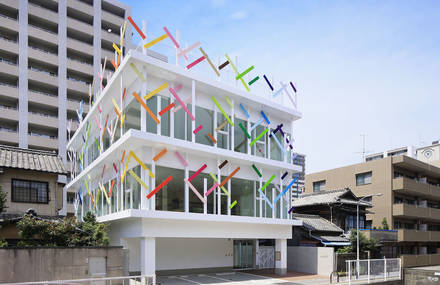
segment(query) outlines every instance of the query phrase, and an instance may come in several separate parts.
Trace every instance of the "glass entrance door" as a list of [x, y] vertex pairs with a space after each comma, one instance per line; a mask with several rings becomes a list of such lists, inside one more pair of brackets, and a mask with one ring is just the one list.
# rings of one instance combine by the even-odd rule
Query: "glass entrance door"
[[237, 269], [250, 269], [254, 267], [253, 256], [253, 247], [254, 245], [253, 240], [234, 240], [234, 268]]

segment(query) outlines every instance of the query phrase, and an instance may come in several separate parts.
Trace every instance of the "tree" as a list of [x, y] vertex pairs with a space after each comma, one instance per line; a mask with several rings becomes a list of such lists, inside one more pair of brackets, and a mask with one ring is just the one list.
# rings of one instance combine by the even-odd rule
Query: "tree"
[[[370, 252], [370, 257], [374, 258], [375, 257], [380, 257], [380, 247], [378, 243], [374, 238], [368, 239], [364, 234], [360, 233], [359, 238], [359, 243], [360, 253], [368, 251]], [[353, 230], [352, 230], [350, 234], [350, 241], [351, 245], [338, 249], [337, 253], [346, 253], [357, 252], [357, 231]]]
[[7, 192], [6, 194], [3, 190], [2, 192], [2, 189], [0, 185], [0, 213], [2, 213], [7, 207], [6, 208], [7, 196]]
[[108, 246], [109, 240], [107, 235], [108, 225], [104, 223], [98, 223], [95, 216], [88, 212], [84, 217], [84, 222], [77, 221], [74, 217], [66, 217], [60, 221], [56, 220], [52, 221], [39, 219], [30, 215], [24, 215], [22, 219], [17, 223], [17, 228], [19, 229], [19, 233], [23, 240], [18, 243], [18, 246], [62, 246], [66, 247], [75, 246]]
[[384, 217], [381, 223], [382, 223], [382, 228], [385, 230], [389, 230], [389, 226], [387, 222], [387, 219]]
[[[7, 192], [6, 194], [3, 190], [2, 192], [2, 188], [0, 185], [0, 213], [2, 213], [6, 207], [7, 197]], [[0, 239], [0, 248], [3, 248], [8, 246], [8, 242], [2, 239]], [[0, 228], [1, 230], [1, 226], [0, 224]]]

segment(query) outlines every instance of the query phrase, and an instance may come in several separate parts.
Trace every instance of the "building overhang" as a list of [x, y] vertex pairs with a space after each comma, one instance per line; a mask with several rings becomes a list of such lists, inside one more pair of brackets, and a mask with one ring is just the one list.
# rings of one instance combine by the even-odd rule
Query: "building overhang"
[[[132, 150], [135, 152], [143, 147], [153, 147], [162, 148], [166, 147], [168, 151], [178, 150], [190, 154], [197, 155], [203, 157], [228, 159], [230, 162], [251, 167], [253, 163], [263, 165], [274, 170], [287, 171], [294, 173], [301, 172], [303, 167], [297, 165], [255, 156], [252, 157], [252, 161], [249, 160], [249, 155], [247, 154], [236, 152], [207, 145], [198, 144], [183, 140], [171, 138], [137, 130], [130, 129], [115, 143], [102, 154], [68, 184], [67, 188], [73, 187], [79, 183], [81, 184], [84, 179], [90, 175], [91, 178], [101, 175], [101, 171], [104, 165], [111, 165], [115, 160], [114, 153], [121, 153], [125, 150], [127, 151]], [[132, 160], [128, 168], [136, 165], [136, 161]], [[109, 178], [104, 176], [104, 179]]]
[[301, 226], [302, 222], [298, 220], [280, 219], [264, 218], [241, 216], [177, 212], [163, 211], [141, 210], [131, 209], [103, 216], [98, 218], [98, 222], [109, 222], [112, 228], [113, 238], [167, 237], [196, 238], [237, 238], [262, 239], [291, 238], [292, 232], [292, 226]]
[[[107, 110], [113, 108], [112, 99], [120, 102], [121, 91], [124, 87], [131, 86], [138, 78], [137, 74], [130, 68], [130, 64], [134, 64], [139, 69], [144, 67], [151, 73], [167, 82], [171, 81], [178, 82], [184, 86], [190, 88], [193, 81], [197, 81], [196, 90], [209, 94], [218, 98], [225, 98], [226, 96], [251, 108], [259, 110], [262, 108], [266, 112], [286, 121], [294, 121], [302, 118], [302, 113], [294, 109], [272, 101], [268, 97], [259, 96], [250, 92], [246, 92], [230, 85], [187, 70], [181, 67], [170, 64], [163, 61], [131, 49], [121, 62], [120, 66], [115, 72], [102, 92], [97, 98], [95, 102], [82, 122], [92, 121], [93, 117], [99, 115], [99, 109]], [[79, 147], [82, 143], [81, 136], [85, 131], [85, 124], [81, 123], [73, 136], [67, 145], [67, 149]]]

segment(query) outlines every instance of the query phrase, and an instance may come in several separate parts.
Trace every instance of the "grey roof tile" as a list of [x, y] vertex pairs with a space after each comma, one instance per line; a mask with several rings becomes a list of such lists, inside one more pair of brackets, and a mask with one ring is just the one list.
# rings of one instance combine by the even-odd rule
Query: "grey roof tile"
[[27, 149], [8, 146], [0, 145], [0, 167], [13, 168], [31, 170], [39, 171], [62, 174], [68, 174], [61, 159], [56, 153], [47, 151]]
[[[358, 198], [353, 194], [349, 188], [344, 188], [346, 189], [341, 189], [317, 192], [309, 194], [304, 194], [300, 196], [297, 200], [293, 201], [292, 206], [294, 207], [298, 207], [323, 204], [341, 203], [354, 204], [356, 205]], [[371, 203], [362, 201], [360, 205], [368, 207], [372, 207]], [[352, 199], [347, 198], [343, 196], [353, 196]]]
[[336, 232], [341, 233], [345, 232], [342, 229], [331, 222], [323, 218], [318, 215], [296, 214], [292, 214], [292, 217], [299, 220], [303, 221], [303, 226], [310, 230], [315, 231]]

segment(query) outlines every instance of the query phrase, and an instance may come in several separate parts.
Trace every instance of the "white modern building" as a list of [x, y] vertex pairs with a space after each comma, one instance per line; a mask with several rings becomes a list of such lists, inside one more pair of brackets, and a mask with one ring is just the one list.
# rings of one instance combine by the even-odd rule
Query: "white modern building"
[[[287, 271], [287, 239], [291, 238], [293, 226], [301, 226], [301, 222], [292, 218], [288, 212], [291, 206], [292, 177], [303, 169], [292, 161], [292, 153], [285, 139], [290, 137], [293, 131], [293, 122], [302, 116], [293, 106], [275, 102], [269, 89], [265, 97], [226, 84], [197, 72], [202, 66], [210, 68], [206, 60], [190, 69], [165, 62], [147, 55], [145, 49], [128, 52], [67, 145], [67, 149], [76, 160], [71, 182], [66, 186], [68, 190], [79, 193], [76, 214], [80, 219], [88, 212], [94, 212], [100, 221], [109, 222], [111, 245], [122, 245], [129, 251], [129, 271], [152, 275], [156, 272], [218, 270], [237, 268], [255, 268], [272, 265], [280, 275]], [[271, 254], [260, 248], [259, 239], [271, 240], [275, 246]], [[269, 137], [279, 124], [283, 124], [284, 138], [280, 131]], [[283, 153], [276, 140], [286, 149]], [[215, 186], [223, 183], [222, 189]], [[152, 91], [160, 91], [152, 96]]]

